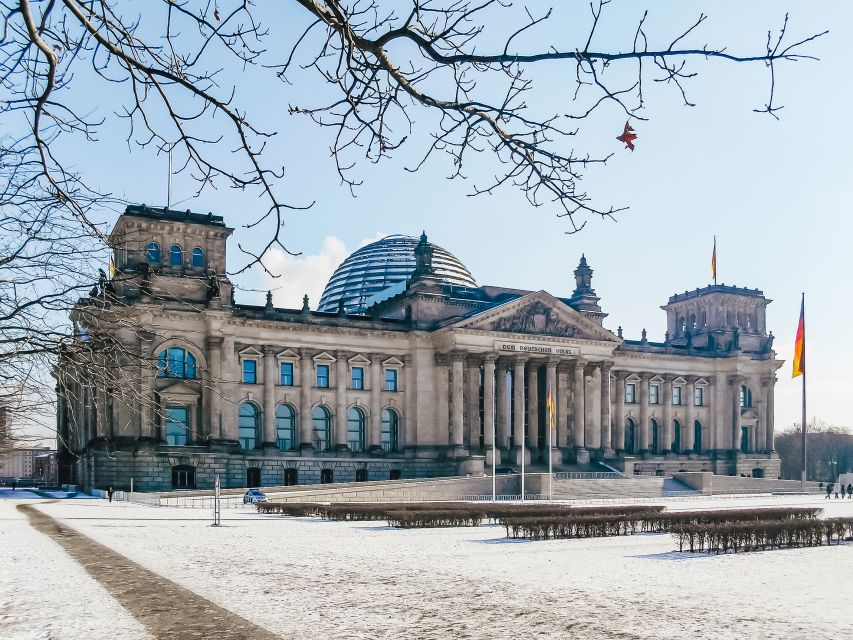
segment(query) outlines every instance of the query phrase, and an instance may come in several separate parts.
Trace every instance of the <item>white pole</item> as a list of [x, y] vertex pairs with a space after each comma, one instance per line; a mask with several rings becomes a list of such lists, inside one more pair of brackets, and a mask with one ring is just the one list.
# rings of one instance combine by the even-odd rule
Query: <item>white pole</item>
[[[521, 450], [520, 448], [521, 455], [521, 501], [525, 501], [525, 470], [526, 438], [525, 425], [526, 411], [521, 411]], [[512, 383], [516, 384], [515, 379]], [[521, 384], [523, 384], [522, 380]]]
[[[493, 411], [492, 418], [492, 435], [493, 445], [492, 449], [493, 459], [492, 497], [492, 502], [496, 504], [496, 431], [497, 411]], [[497, 381], [500, 381], [500, 376], [496, 374]]]
[[133, 477], [131, 477], [130, 480], [130, 493], [132, 498], [133, 490], [134, 490], [133, 485], [134, 484]]

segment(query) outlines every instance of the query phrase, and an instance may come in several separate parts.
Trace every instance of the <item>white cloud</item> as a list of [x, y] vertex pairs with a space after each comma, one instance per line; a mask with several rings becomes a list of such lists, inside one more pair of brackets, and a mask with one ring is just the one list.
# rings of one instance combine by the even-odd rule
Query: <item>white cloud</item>
[[[334, 271], [354, 250], [348, 250], [343, 241], [334, 236], [326, 236], [317, 254], [307, 254], [292, 256], [279, 249], [271, 251], [267, 263], [269, 270], [275, 274], [281, 274], [276, 279], [265, 273], [262, 276], [262, 288], [271, 290], [273, 294], [273, 302], [276, 307], [301, 309], [303, 296], [307, 293], [311, 308], [316, 309], [325, 286]], [[358, 249], [387, 235], [379, 232], [374, 238], [367, 238], [358, 243]]]

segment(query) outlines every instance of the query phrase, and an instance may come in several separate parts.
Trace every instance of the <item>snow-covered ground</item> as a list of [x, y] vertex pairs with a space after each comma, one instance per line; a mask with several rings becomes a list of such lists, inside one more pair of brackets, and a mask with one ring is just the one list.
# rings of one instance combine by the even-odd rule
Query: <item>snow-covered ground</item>
[[30, 527], [24, 514], [15, 509], [16, 504], [36, 502], [32, 500], [0, 500], [0, 638], [7, 640], [94, 640], [109, 639], [136, 640], [150, 637], [144, 628], [128, 613], [54, 541]]
[[[841, 638], [853, 635], [853, 545], [715, 556], [678, 554], [670, 534], [656, 534], [582, 540], [507, 541], [502, 526], [484, 526], [472, 529], [395, 530], [380, 523], [347, 523], [257, 515], [250, 509], [227, 510], [221, 528], [210, 528], [210, 515], [202, 511], [89, 501], [65, 501], [42, 505], [42, 510], [150, 569], [283, 637], [350, 638], [743, 638]], [[853, 515], [853, 500], [824, 501], [820, 496], [672, 502], [673, 509], [813, 504], [827, 508], [826, 515]], [[66, 563], [51, 564], [59, 592], [50, 602], [76, 601], [78, 589], [64, 589], [61, 575], [76, 571]]]

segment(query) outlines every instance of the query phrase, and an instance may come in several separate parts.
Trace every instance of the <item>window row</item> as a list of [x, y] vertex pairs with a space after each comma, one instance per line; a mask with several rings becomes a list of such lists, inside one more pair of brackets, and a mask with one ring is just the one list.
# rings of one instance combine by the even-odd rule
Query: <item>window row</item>
[[[177, 465], [172, 467], [172, 488], [177, 489], [196, 489], [196, 468], [189, 465]], [[253, 488], [262, 486], [261, 469], [257, 467], [247, 467], [246, 472], [246, 486]], [[297, 468], [286, 468], [283, 473], [282, 484], [286, 486], [299, 485], [299, 473]], [[334, 470], [329, 468], [323, 468], [320, 474], [320, 483], [332, 483], [334, 479]], [[366, 482], [368, 478], [368, 470], [365, 468], [355, 469], [355, 482]], [[401, 469], [391, 469], [388, 473], [388, 479], [398, 481], [401, 477]]]
[[[648, 448], [651, 453], [658, 455], [664, 452], [664, 435], [663, 428], [656, 419], [649, 419], [649, 437]], [[629, 417], [625, 424], [625, 451], [630, 454], [636, 454], [640, 452], [640, 435], [637, 423]], [[684, 429], [678, 420], [673, 420], [673, 440], [670, 444], [669, 450], [676, 454], [688, 453], [683, 447]], [[702, 424], [697, 420], [693, 426], [693, 444], [689, 452], [698, 454], [702, 452]]]
[[[625, 403], [632, 404], [638, 404], [637, 383], [625, 383]], [[648, 388], [649, 394], [649, 404], [656, 405], [661, 403], [661, 390], [659, 384], [650, 383]], [[684, 404], [683, 387], [679, 386], [673, 386], [672, 391], [672, 404], [679, 406]], [[693, 404], [699, 407], [704, 406], [704, 388], [700, 387], [694, 387]]]
[[[238, 436], [242, 449], [256, 449], [261, 444], [261, 413], [256, 404], [245, 402], [239, 406], [238, 421]], [[276, 407], [275, 422], [277, 447], [283, 451], [294, 449], [298, 446], [298, 428], [295, 409], [291, 405], [283, 404]], [[332, 415], [326, 407], [319, 405], [312, 409], [313, 444], [316, 450], [323, 451], [331, 449], [334, 445], [331, 438], [332, 432]], [[366, 415], [360, 408], [353, 407], [346, 413], [347, 429], [347, 445], [350, 450], [356, 452], [364, 451], [366, 446]], [[398, 450], [399, 416], [393, 409], [383, 409], [380, 416], [380, 446], [384, 451], [393, 452]]]
[[[258, 361], [254, 359], [244, 359], [242, 370], [242, 383], [247, 384], [258, 384]], [[315, 387], [320, 388], [329, 388], [331, 383], [330, 370], [330, 364], [317, 364], [315, 368]], [[294, 386], [294, 362], [281, 362], [279, 368], [279, 385], [284, 386]], [[350, 388], [354, 390], [365, 390], [365, 372], [363, 367], [352, 366], [351, 372]], [[393, 368], [385, 368], [384, 391], [398, 392], [398, 370]]]
[[[168, 259], [169, 266], [183, 266], [184, 262], [184, 249], [178, 244], [174, 244], [169, 248]], [[147, 261], [152, 264], [161, 264], [162, 259], [160, 246], [155, 242], [150, 242], [147, 246]], [[205, 266], [205, 258], [204, 251], [199, 247], [193, 247], [191, 255], [191, 266], [195, 268], [201, 268]]]

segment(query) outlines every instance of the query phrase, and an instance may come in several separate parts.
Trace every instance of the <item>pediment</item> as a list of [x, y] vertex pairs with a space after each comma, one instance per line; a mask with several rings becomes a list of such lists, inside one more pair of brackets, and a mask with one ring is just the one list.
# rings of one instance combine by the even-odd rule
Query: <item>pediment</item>
[[679, 376], [673, 380], [673, 384], [678, 384], [682, 385], [687, 383], [686, 379], [683, 379], [685, 378]]
[[253, 347], [248, 347], [238, 352], [238, 355], [242, 358], [258, 358], [263, 357], [263, 353]]
[[300, 356], [294, 351], [290, 349], [286, 349], [276, 354], [276, 358], [280, 360], [299, 360]]
[[584, 316], [560, 300], [543, 291], [540, 291], [503, 304], [473, 316], [452, 326], [459, 328], [474, 329], [503, 333], [536, 335], [587, 340], [618, 342], [618, 338], [595, 322]]
[[313, 357], [314, 362], [334, 362], [337, 360], [333, 356], [326, 352], [321, 352]]
[[198, 392], [183, 381], [178, 381], [159, 390], [159, 394], [163, 397], [175, 399], [184, 398], [189, 398], [196, 399], [201, 396]]
[[700, 379], [696, 380], [694, 384], [697, 385], [701, 386], [705, 386], [709, 385], [709, 382], [703, 378], [698, 378]]
[[382, 365], [388, 367], [388, 366], [397, 367], [401, 367], [405, 364], [403, 362], [395, 357], [392, 357], [382, 362]]
[[642, 382], [642, 381], [641, 377], [633, 373], [626, 378], [626, 382], [633, 383], [638, 383]]
[[365, 365], [370, 364], [370, 360], [361, 354], [357, 354], [357, 355], [349, 359], [349, 363], [355, 365], [360, 365], [358, 364]]

